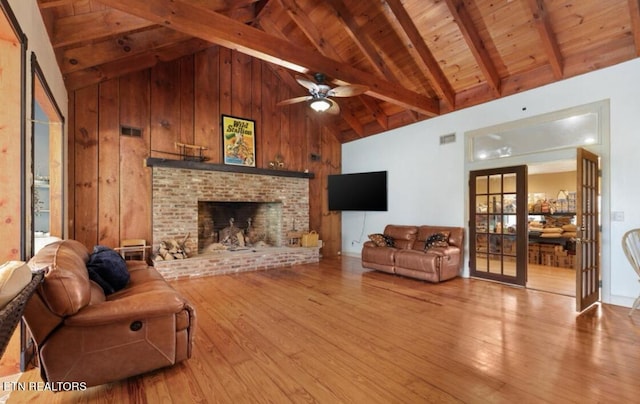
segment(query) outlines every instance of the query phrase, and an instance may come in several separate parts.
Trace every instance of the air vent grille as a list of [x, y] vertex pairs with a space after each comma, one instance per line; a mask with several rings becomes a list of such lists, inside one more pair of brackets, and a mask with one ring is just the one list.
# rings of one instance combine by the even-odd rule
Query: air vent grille
[[142, 135], [142, 129], [129, 126], [121, 126], [121, 135], [123, 136], [136, 137], [141, 137]]
[[448, 144], [449, 143], [453, 143], [456, 141], [456, 137], [455, 133], [453, 133], [449, 134], [440, 136], [440, 145]]

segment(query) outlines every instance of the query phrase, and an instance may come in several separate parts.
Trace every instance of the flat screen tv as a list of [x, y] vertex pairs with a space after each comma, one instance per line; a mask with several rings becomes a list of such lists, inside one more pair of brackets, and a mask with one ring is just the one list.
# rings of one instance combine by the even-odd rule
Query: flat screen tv
[[377, 172], [369, 172], [348, 174], [328, 175], [328, 204], [329, 210], [336, 211], [387, 211], [387, 171], [379, 171]]

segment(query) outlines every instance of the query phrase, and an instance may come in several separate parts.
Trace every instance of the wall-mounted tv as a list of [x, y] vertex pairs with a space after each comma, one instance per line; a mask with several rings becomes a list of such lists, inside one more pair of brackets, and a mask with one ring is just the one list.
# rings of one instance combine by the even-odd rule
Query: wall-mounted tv
[[328, 175], [328, 209], [334, 211], [387, 211], [387, 171], [379, 171], [377, 172], [369, 172], [348, 174]]

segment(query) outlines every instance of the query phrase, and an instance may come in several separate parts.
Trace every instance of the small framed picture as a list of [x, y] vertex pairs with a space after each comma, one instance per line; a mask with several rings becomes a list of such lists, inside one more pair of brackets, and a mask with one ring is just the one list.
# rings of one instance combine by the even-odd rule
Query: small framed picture
[[222, 127], [221, 131], [222, 135], [224, 164], [235, 165], [251, 167], [255, 167], [256, 162], [255, 139], [255, 121], [253, 120], [226, 115], [222, 115], [221, 123]]

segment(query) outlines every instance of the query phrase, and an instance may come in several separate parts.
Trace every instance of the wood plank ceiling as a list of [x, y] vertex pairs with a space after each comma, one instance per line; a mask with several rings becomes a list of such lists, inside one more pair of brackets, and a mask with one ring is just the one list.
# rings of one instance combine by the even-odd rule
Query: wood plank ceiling
[[[331, 85], [360, 84], [369, 87], [364, 95], [337, 99], [341, 109], [340, 117], [332, 121], [342, 143], [371, 135], [632, 59], [640, 55], [640, 0], [286, 0], [37, 0], [67, 87], [71, 91], [200, 51], [215, 44], [237, 50], [270, 63], [277, 74], [299, 96], [308, 94], [294, 79], [301, 74], [311, 79], [316, 72], [325, 73]], [[307, 108], [303, 102], [282, 108]]]

